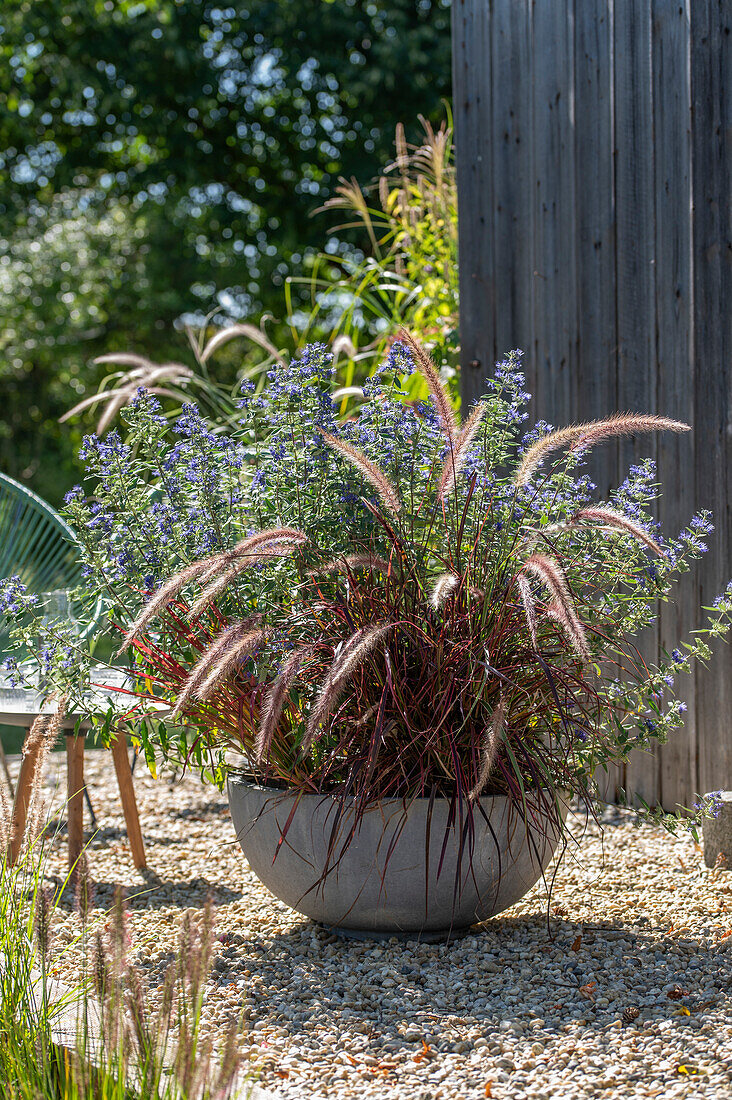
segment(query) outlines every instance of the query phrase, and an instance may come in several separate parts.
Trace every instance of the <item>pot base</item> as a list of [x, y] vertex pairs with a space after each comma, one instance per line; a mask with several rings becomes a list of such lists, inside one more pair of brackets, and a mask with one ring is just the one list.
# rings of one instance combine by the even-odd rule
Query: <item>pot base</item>
[[[230, 810], [238, 841], [253, 871], [275, 896], [300, 913], [340, 935], [380, 940], [393, 938], [440, 942], [468, 932], [471, 927], [512, 906], [536, 884], [551, 860], [561, 833], [561, 817], [546, 792], [526, 795], [528, 822], [506, 796], [488, 796], [471, 805], [454, 806], [448, 798], [385, 799], [358, 813], [354, 798], [339, 801], [335, 796], [274, 790], [230, 775], [228, 784]], [[562, 818], [569, 807], [561, 805]]]
[[[470, 925], [459, 928], [435, 931], [400, 931], [396, 930], [381, 932], [365, 929], [355, 929], [324, 925], [320, 924], [328, 932], [343, 939], [361, 941], [388, 942], [392, 940], [396, 940], [401, 943], [448, 944], [461, 939], [470, 934], [474, 930]], [[312, 922], [319, 925], [321, 922]]]

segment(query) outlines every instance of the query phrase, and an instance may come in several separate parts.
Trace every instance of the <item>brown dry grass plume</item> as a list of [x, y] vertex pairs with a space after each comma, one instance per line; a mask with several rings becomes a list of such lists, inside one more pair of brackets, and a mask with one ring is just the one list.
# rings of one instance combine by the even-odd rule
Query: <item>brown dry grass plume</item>
[[438, 485], [438, 499], [444, 500], [456, 487], [457, 479], [464, 466], [472, 442], [487, 408], [485, 402], [479, 402], [473, 409], [470, 415], [461, 427], [454, 442], [450, 444]]
[[194, 667], [177, 696], [176, 705], [171, 714], [171, 719], [177, 718], [192, 697], [201, 701], [210, 697], [217, 686], [240, 667], [245, 658], [269, 637], [269, 629], [261, 627], [262, 617], [257, 614], [229, 625], [215, 638]]
[[626, 532], [634, 537], [649, 549], [661, 557], [669, 557], [658, 543], [637, 523], [611, 509], [599, 507], [593, 508], [583, 508], [573, 515], [570, 521], [571, 527], [586, 523], [601, 523], [609, 527]]
[[500, 746], [506, 709], [505, 700], [502, 696], [493, 713], [492, 718], [483, 743], [481, 754], [481, 767], [475, 784], [468, 796], [470, 802], [476, 801], [484, 790], [496, 762]]
[[383, 471], [362, 452], [357, 448], [320, 429], [319, 430], [324, 440], [333, 450], [340, 454], [363, 475], [366, 480], [375, 488], [384, 505], [393, 516], [397, 516], [401, 509], [402, 505], [397, 491]]
[[402, 328], [399, 333], [399, 339], [406, 344], [414, 355], [416, 365], [425, 380], [434, 400], [435, 406], [444, 430], [451, 444], [454, 445], [459, 430], [456, 416], [448, 393], [439, 376], [437, 369], [426, 351], [406, 328]]
[[[554, 602], [550, 610], [550, 616], [561, 625], [571, 644], [582, 660], [590, 660], [590, 652], [585, 629], [578, 616], [566, 576], [558, 563], [554, 560], [543, 555], [534, 554], [524, 562], [520, 572], [536, 579], [550, 592]], [[530, 622], [530, 614], [527, 609], [527, 622]]]
[[394, 629], [395, 624], [391, 622], [381, 622], [361, 629], [351, 636], [335, 659], [321, 684], [319, 692], [311, 707], [305, 736], [302, 747], [303, 751], [307, 751], [312, 743], [320, 726], [324, 724], [329, 718], [347, 686], [349, 676], [366, 658], [373, 650], [381, 638]]
[[631, 413], [627, 414], [619, 413], [605, 419], [566, 427], [546, 435], [530, 446], [524, 454], [515, 476], [515, 485], [525, 486], [538, 466], [549, 454], [566, 447], [576, 450], [584, 450], [609, 438], [661, 430], [685, 432], [690, 430], [690, 425], [661, 416]]
[[291, 688], [305, 660], [312, 651], [312, 646], [307, 646], [296, 650], [283, 665], [278, 675], [270, 686], [262, 707], [255, 743], [255, 758], [258, 763], [262, 762], [267, 754]]
[[[293, 551], [295, 547], [305, 541], [307, 537], [303, 532], [291, 527], [281, 527], [268, 529], [255, 533], [229, 550], [198, 560], [166, 580], [147, 602], [126, 632], [119, 654], [138, 637], [153, 620], [160, 615], [179, 594], [186, 585], [196, 580], [207, 582], [222, 571], [229, 572], [234, 571], [223, 587], [242, 569], [258, 563], [273, 555], [280, 556], [276, 548], [280, 543], [283, 554]], [[200, 601], [194, 605], [199, 611], [214, 597], [209, 594], [199, 608]], [[234, 570], [234, 563], [239, 563]]]

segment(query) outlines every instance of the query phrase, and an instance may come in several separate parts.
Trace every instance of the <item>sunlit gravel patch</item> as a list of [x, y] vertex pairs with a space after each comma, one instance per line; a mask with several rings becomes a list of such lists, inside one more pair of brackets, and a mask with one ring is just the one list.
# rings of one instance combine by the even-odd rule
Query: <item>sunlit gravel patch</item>
[[[134, 773], [150, 869], [141, 876], [130, 862], [110, 754], [89, 752], [86, 773], [100, 831], [90, 844], [89, 860], [97, 885], [94, 919], [110, 906], [116, 885], [127, 888], [133, 953], [154, 987], [176, 945], [183, 911], [199, 911], [210, 893], [217, 909], [217, 952], [207, 1000], [207, 1027], [220, 1035], [232, 1017], [242, 1016], [241, 1049], [262, 1084], [285, 1099], [346, 1097], [417, 1100], [505, 1098], [534, 1100], [582, 1097], [727, 1097], [732, 1095], [732, 872], [706, 869], [696, 845], [647, 826], [636, 828], [625, 811], [608, 811], [602, 840], [597, 826], [574, 820], [583, 840], [559, 867], [548, 908], [546, 891], [538, 886], [522, 903], [452, 945], [344, 941], [304, 920], [273, 898], [248, 869], [235, 839], [224, 799], [192, 778], [154, 780], [140, 765]], [[70, 896], [57, 920], [59, 946], [73, 938], [79, 923]], [[53, 846], [50, 872], [58, 879], [65, 871], [64, 835]], [[76, 947], [62, 957], [64, 974], [80, 964]], [[48, 775], [49, 793], [57, 781], [62, 757], [54, 757]]]

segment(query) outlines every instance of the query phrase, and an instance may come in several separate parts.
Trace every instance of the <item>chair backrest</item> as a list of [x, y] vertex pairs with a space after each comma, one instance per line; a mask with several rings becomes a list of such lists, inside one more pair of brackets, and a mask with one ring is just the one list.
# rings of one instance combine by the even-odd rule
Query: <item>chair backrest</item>
[[[67, 593], [81, 583], [82, 577], [78, 542], [72, 529], [52, 507], [29, 489], [0, 472], [0, 578], [17, 574], [30, 591], [41, 596], [51, 617], [61, 614], [77, 623], [79, 636], [83, 637], [93, 629], [101, 610], [99, 605], [91, 617], [87, 609], [75, 608]], [[7, 650], [8, 626], [0, 615], [0, 656]]]

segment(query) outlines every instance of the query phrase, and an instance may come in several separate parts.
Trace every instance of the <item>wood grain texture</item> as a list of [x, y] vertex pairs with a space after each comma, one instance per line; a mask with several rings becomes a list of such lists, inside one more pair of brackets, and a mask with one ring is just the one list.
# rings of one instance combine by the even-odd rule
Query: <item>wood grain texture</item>
[[[578, 363], [574, 382], [577, 420], [584, 421], [603, 418], [617, 409], [617, 363], [613, 93], [613, 31], [612, 10], [609, 5], [598, 12], [596, 4], [575, 4], [575, 189]], [[589, 455], [588, 472], [603, 499], [618, 482], [618, 444], [609, 442]], [[598, 772], [596, 779], [603, 795], [611, 800], [625, 780], [623, 769], [612, 767], [608, 773]]]
[[135, 867], [139, 870], [146, 868], [146, 856], [139, 818], [139, 814], [128, 753], [126, 735], [121, 728], [111, 743], [111, 749], [132, 857]]
[[[694, 123], [692, 152], [694, 305], [693, 312], [694, 342], [695, 504], [713, 511], [716, 530], [698, 570], [700, 603], [708, 606], [729, 578], [732, 568], [732, 520], [730, 514], [732, 486], [732, 420], [730, 416], [732, 352], [732, 4], [729, 0], [694, 0], [691, 7], [691, 98]], [[699, 780], [703, 792], [731, 785], [732, 779], [732, 650], [720, 647], [708, 669], [698, 672], [696, 710], [699, 733]]]
[[[533, 207], [532, 84], [529, 78], [532, 43], [531, 0], [516, 0], [512, 5], [499, 4], [494, 7], [491, 49], [493, 158], [495, 301], [495, 336], [494, 357], [498, 359], [514, 348], [529, 349], [534, 335], [532, 289], [533, 283]], [[526, 359], [528, 391], [535, 394], [533, 359]]]
[[[691, 210], [691, 136], [689, 0], [672, 5], [666, 0], [652, 0], [652, 54], [654, 117], [655, 238], [657, 407], [667, 415], [690, 423], [694, 418], [693, 387]], [[667, 433], [658, 438], [659, 477], [664, 491], [658, 505], [663, 533], [674, 538], [691, 519], [691, 503], [694, 498], [694, 442], [692, 436]], [[660, 797], [665, 804], [691, 806], [698, 786], [694, 679], [686, 678], [682, 687], [688, 707], [684, 732], [670, 740], [660, 754]], [[659, 649], [668, 653], [698, 624], [698, 601], [694, 576], [683, 577], [675, 603], [661, 603], [658, 623]]]
[[533, 323], [531, 364], [536, 372], [533, 390], [537, 415], [558, 427], [574, 414], [577, 367], [576, 344], [575, 193], [573, 119], [574, 105], [574, 2], [567, 0], [562, 5], [533, 4], [532, 40], [535, 44], [530, 77], [533, 87], [532, 136], [534, 180], [533, 215], [534, 224]]
[[463, 405], [467, 408], [483, 393], [486, 377], [490, 374], [495, 358], [495, 329], [494, 232], [492, 220], [494, 205], [493, 182], [493, 134], [491, 100], [491, 68], [492, 6], [475, 0], [454, 0], [452, 9], [454, 116], [459, 203], [464, 203], [469, 213], [467, 217], [459, 216], [459, 231], [461, 335], [461, 384]]
[[[599, 450], [590, 467], [602, 496], [622, 479], [631, 463], [655, 456], [664, 492], [657, 511], [664, 533], [673, 537], [699, 507], [712, 509], [716, 527], [709, 554], [679, 588], [677, 606], [661, 606], [658, 627], [641, 641], [643, 659], [652, 660], [703, 621], [699, 605], [711, 603], [732, 574], [732, 380], [732, 0], [566, 0], [561, 5], [535, 0], [454, 0], [454, 83], [460, 217], [462, 393], [469, 402], [482, 390], [493, 359], [508, 348], [524, 345], [533, 415], [561, 424], [622, 409], [661, 412], [693, 422], [693, 436], [642, 437]], [[654, 758], [638, 754], [626, 770], [628, 787], [669, 809], [692, 802], [697, 792], [732, 785], [732, 648], [720, 646], [710, 666], [678, 686], [688, 705], [685, 729]]]
[[[579, 3], [576, 7], [575, 47], [575, 127], [577, 316], [579, 355], [576, 377], [577, 416], [581, 421], [603, 418], [617, 410], [617, 377], [614, 149], [613, 115], [613, 25], [609, 6], [598, 13], [596, 5]], [[617, 484], [617, 445], [611, 444], [590, 455], [589, 471], [603, 497]]]
[[[617, 401], [621, 411], [656, 412], [655, 251], [652, 52], [651, 47], [651, 0], [614, 0], [614, 61], [616, 240]], [[626, 767], [626, 786], [652, 804], [660, 795], [656, 749], [650, 752], [635, 751]], [[632, 465], [657, 456], [657, 439], [644, 435], [636, 439], [622, 439], [618, 445], [620, 478], [624, 477]], [[643, 676], [643, 665], [657, 661], [657, 630], [648, 628], [637, 640], [639, 674]]]

